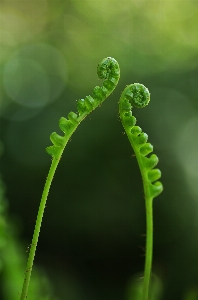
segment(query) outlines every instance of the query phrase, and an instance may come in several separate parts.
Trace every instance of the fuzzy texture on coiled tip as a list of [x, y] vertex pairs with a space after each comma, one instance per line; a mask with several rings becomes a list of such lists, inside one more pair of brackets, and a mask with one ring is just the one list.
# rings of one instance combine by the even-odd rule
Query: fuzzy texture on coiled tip
[[149, 104], [150, 99], [150, 95], [149, 91], [143, 84], [135, 83], [127, 86], [126, 87], [121, 97], [125, 97], [126, 101], [128, 99], [131, 105], [138, 108], [142, 108]]

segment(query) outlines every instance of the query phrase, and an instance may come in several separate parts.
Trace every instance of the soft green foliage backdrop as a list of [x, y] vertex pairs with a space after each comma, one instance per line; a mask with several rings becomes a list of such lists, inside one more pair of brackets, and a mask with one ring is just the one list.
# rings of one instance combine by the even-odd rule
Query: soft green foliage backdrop
[[198, 1], [111, 0], [19, 1], [0, 1], [0, 102], [1, 136], [4, 146], [4, 152], [1, 158], [1, 169], [7, 188], [10, 212], [21, 232], [21, 239], [24, 243], [24, 253], [31, 240], [35, 220], [42, 190], [50, 164], [50, 157], [45, 152], [45, 147], [50, 145], [49, 136], [52, 131], [58, 131], [58, 119], [76, 108], [76, 100], [90, 94], [94, 86], [101, 84], [96, 75], [97, 64], [105, 57], [112, 56], [119, 62], [121, 70], [121, 80], [113, 95], [81, 125], [66, 149], [52, 186], [43, 223], [36, 259], [36, 263], [45, 268], [54, 284], [56, 293], [62, 299], [74, 300], [79, 299], [127, 299], [127, 288], [132, 276], [143, 271], [144, 251], [145, 216], [142, 184], [137, 164], [118, 118], [118, 99], [126, 84], [137, 82], [143, 83], [151, 93], [151, 102], [146, 109], [133, 111], [140, 126], [149, 136], [149, 140], [154, 146], [154, 151], [160, 158], [159, 167], [162, 171], [163, 194], [154, 201], [154, 272], [160, 276], [164, 287], [163, 299], [182, 299], [187, 290], [198, 286], [198, 190], [197, 186], [198, 174], [198, 115], [197, 92], [198, 70]]

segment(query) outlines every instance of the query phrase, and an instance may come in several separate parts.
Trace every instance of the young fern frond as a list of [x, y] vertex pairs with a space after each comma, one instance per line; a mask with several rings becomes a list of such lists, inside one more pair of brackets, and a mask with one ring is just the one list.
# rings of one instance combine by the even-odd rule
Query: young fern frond
[[118, 82], [120, 75], [120, 71], [119, 66], [116, 60], [110, 57], [107, 57], [101, 61], [101, 62], [98, 66], [97, 71], [99, 78], [104, 79], [102, 87], [97, 86], [94, 88], [92, 96], [86, 96], [85, 99], [78, 100], [77, 105], [78, 113], [70, 112], [67, 119], [63, 117], [59, 120], [59, 127], [63, 132], [65, 136], [61, 136], [54, 132], [51, 134], [50, 138], [53, 144], [53, 145], [46, 148], [47, 153], [51, 155], [53, 159], [51, 165], [46, 181], [43, 192], [37, 217], [35, 228], [31, 245], [27, 264], [25, 274], [21, 297], [20, 298], [21, 300], [25, 300], [27, 297], [29, 283], [37, 244], [40, 230], [45, 207], [50, 187], [57, 167], [65, 147], [68, 141], [82, 120], [91, 112], [97, 107], [112, 93], [116, 86]]
[[158, 180], [161, 176], [161, 171], [155, 167], [158, 162], [158, 158], [155, 154], [151, 154], [148, 158], [148, 156], [153, 150], [153, 146], [147, 142], [149, 136], [141, 130], [140, 126], [136, 126], [136, 118], [132, 114], [132, 106], [136, 107], [141, 108], [145, 107], [150, 101], [150, 94], [147, 88], [143, 84], [135, 83], [127, 86], [122, 93], [119, 102], [119, 110], [120, 116], [122, 123], [134, 152], [137, 159], [143, 182], [145, 200], [146, 212], [146, 253], [144, 274], [143, 293], [142, 300], [148, 300], [150, 278], [151, 274], [152, 260], [153, 236], [153, 215], [152, 206], [153, 198], [158, 196], [162, 192], [163, 188], [162, 183]]
[[87, 96], [83, 99], [78, 100], [77, 107], [78, 113], [70, 112], [67, 119], [63, 117], [59, 120], [59, 125], [60, 129], [64, 132], [64, 136], [61, 136], [54, 132], [51, 134], [50, 138], [54, 146], [47, 147], [46, 151], [55, 158], [59, 159], [69, 139], [78, 126], [81, 121], [92, 111], [102, 103], [112, 92], [115, 88], [118, 82], [120, 75], [120, 71], [119, 66], [116, 60], [110, 57], [108, 57], [100, 61], [102, 62], [98, 65], [97, 72], [99, 78], [104, 79], [102, 87], [97, 86], [94, 88], [92, 96]]

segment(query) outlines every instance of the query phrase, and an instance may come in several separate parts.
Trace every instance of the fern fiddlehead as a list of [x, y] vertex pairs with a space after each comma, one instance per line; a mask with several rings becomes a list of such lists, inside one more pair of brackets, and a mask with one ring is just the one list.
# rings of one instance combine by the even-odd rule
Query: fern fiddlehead
[[97, 86], [94, 88], [92, 96], [87, 96], [83, 99], [78, 100], [77, 107], [78, 113], [70, 112], [67, 119], [63, 117], [59, 120], [59, 125], [60, 129], [64, 132], [64, 136], [61, 136], [54, 132], [51, 134], [50, 139], [54, 145], [46, 148], [47, 152], [53, 157], [57, 159], [61, 157], [61, 153], [62, 153], [69, 139], [78, 126], [81, 121], [92, 111], [104, 101], [112, 92], [115, 88], [118, 82], [120, 75], [120, 71], [119, 66], [116, 60], [110, 57], [106, 57], [108, 58], [103, 59], [98, 66], [97, 71], [99, 78], [104, 80], [102, 87]]
[[87, 96], [83, 99], [78, 100], [77, 105], [78, 113], [70, 112], [67, 118], [62, 117], [59, 121], [59, 127], [63, 132], [65, 136], [58, 135], [55, 131], [51, 134], [50, 138], [53, 144], [53, 145], [46, 148], [47, 153], [52, 156], [52, 161], [50, 169], [47, 177], [42, 196], [40, 204], [35, 227], [32, 241], [25, 273], [24, 281], [22, 291], [20, 299], [25, 300], [27, 297], [28, 290], [35, 253], [41, 226], [43, 216], [50, 187], [57, 167], [65, 147], [70, 138], [80, 123], [84, 118], [104, 101], [112, 92], [115, 88], [118, 82], [120, 75], [120, 71], [119, 66], [116, 60], [110, 57], [107, 57], [101, 61], [101, 62], [98, 66], [97, 71], [99, 78], [104, 80], [102, 87], [97, 86], [95, 87], [91, 96]]
[[146, 214], [146, 253], [144, 274], [143, 291], [142, 300], [148, 300], [149, 288], [151, 272], [152, 262], [153, 236], [153, 207], [152, 209], [153, 198], [158, 196], [162, 192], [163, 188], [162, 183], [157, 180], [161, 177], [161, 173], [159, 169], [155, 168], [158, 162], [158, 158], [155, 154], [151, 154], [149, 158], [148, 156], [153, 150], [153, 146], [147, 142], [149, 136], [141, 130], [140, 126], [136, 126], [136, 118], [132, 114], [132, 106], [140, 108], [145, 107], [149, 103], [150, 99], [150, 94], [147, 88], [143, 84], [135, 83], [127, 86], [122, 93], [119, 102], [119, 112], [122, 124], [124, 128], [134, 152], [137, 159], [143, 182], [145, 200]]

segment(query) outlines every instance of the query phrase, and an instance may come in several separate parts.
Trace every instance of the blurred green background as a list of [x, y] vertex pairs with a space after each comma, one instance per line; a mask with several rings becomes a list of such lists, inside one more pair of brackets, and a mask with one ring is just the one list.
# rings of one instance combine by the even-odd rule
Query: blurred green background
[[154, 200], [154, 249], [153, 270], [163, 282], [163, 300], [182, 299], [187, 290], [198, 286], [198, 140], [198, 104], [197, 100], [198, 82], [198, 2], [191, 0], [173, 0], [169, 1], [143, 0], [75, 0], [5, 1], [0, 1], [0, 115], [1, 137], [4, 147], [0, 168], [6, 184], [10, 212], [24, 244], [24, 253], [31, 240], [36, 216], [44, 183], [51, 161], [44, 149], [51, 144], [49, 137], [52, 131], [60, 132], [58, 125], [59, 118], [76, 109], [76, 100], [91, 94], [94, 87], [102, 84], [96, 73], [97, 64], [105, 57], [110, 56], [118, 60], [121, 70], [121, 78], [117, 88], [101, 107], [92, 113], [81, 125], [66, 148], [52, 185], [43, 221], [35, 263], [45, 269], [54, 287], [55, 293], [60, 299], [77, 300], [127, 300], [127, 288], [132, 277], [143, 271], [144, 264], [145, 226], [145, 215], [143, 191], [140, 174], [131, 148], [122, 128], [118, 115], [118, 99], [125, 85], [136, 82], [143, 83], [151, 92], [151, 103], [143, 110], [133, 109], [138, 124], [149, 136], [149, 140], [154, 146], [154, 152], [159, 156], [164, 192]]

